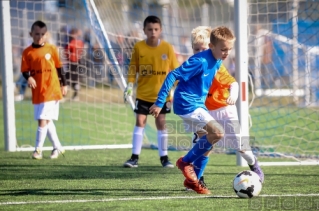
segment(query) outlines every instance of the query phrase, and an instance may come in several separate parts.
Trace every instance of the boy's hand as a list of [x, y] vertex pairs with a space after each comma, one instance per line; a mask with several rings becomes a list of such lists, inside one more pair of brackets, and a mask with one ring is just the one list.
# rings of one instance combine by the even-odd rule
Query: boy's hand
[[31, 76], [29, 77], [27, 82], [29, 87], [34, 89], [35, 87], [36, 89], [37, 84], [36, 86], [36, 82], [35, 79]]
[[234, 105], [236, 103], [237, 99], [237, 97], [235, 100], [235, 98], [231, 96], [230, 95], [226, 101], [227, 104], [230, 105]]
[[154, 118], [157, 118], [160, 113], [160, 111], [163, 109], [159, 107], [154, 104], [150, 107], [149, 111], [150, 110], [149, 114], [150, 113], [153, 117], [154, 115]]
[[133, 94], [133, 83], [128, 83], [128, 84], [124, 92], [124, 102], [126, 102], [128, 97], [131, 97]]
[[61, 89], [62, 95], [65, 96], [66, 95], [68, 90], [67, 86], [62, 86]]

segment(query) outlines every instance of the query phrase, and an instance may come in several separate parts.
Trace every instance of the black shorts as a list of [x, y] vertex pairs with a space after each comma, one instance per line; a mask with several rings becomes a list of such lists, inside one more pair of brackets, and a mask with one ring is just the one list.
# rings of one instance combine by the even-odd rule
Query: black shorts
[[[149, 111], [150, 108], [154, 103], [141, 100], [140, 99], [136, 99], [135, 107], [134, 112], [137, 114], [141, 114], [148, 115], [150, 114]], [[171, 112], [171, 102], [166, 102], [163, 107], [160, 113], [161, 114], [166, 114]]]

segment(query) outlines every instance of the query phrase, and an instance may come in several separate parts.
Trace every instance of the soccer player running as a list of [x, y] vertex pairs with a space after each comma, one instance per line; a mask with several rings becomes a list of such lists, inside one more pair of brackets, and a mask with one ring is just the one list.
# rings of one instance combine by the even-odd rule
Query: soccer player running
[[[243, 150], [240, 147], [240, 126], [235, 103], [238, 98], [239, 87], [234, 77], [230, 75], [223, 63], [213, 79], [212, 85], [209, 90], [205, 104], [210, 115], [215, 119], [223, 123], [225, 134], [224, 140], [222, 146], [227, 147], [234, 148], [239, 151], [241, 155], [247, 162], [251, 170], [257, 173], [260, 176], [262, 183], [264, 179], [264, 175], [258, 164], [257, 160], [249, 147], [245, 145]], [[191, 35], [192, 46], [194, 54], [209, 49], [209, 44], [210, 34], [212, 30], [210, 27], [204, 26], [200, 26], [192, 30]], [[205, 186], [203, 174], [209, 159], [210, 150], [201, 156], [193, 163], [195, 172], [200, 182]], [[194, 133], [193, 144], [195, 144], [199, 138], [206, 134], [206, 131], [201, 130]]]
[[185, 126], [185, 130], [194, 132], [203, 129], [207, 132], [185, 156], [177, 160], [176, 164], [186, 178], [184, 182], [185, 186], [192, 189], [201, 194], [210, 194], [211, 192], [204, 186], [200, 183], [194, 170], [192, 163], [212, 148], [214, 144], [224, 137], [223, 127], [209, 114], [205, 105], [205, 101], [210, 87], [214, 78], [222, 63], [228, 56], [233, 46], [236, 39], [231, 30], [226, 27], [221, 26], [212, 30], [210, 37], [209, 49], [198, 53], [192, 56], [179, 67], [168, 74], [161, 88], [156, 101], [150, 108], [150, 112], [154, 117], [158, 118], [159, 113], [165, 102], [167, 96], [175, 81], [180, 80], [174, 93], [174, 102], [173, 100], [174, 113], [182, 118]]
[[62, 98], [62, 96], [67, 94], [67, 89], [65, 77], [62, 73], [62, 64], [59, 57], [57, 49], [54, 45], [49, 44], [45, 42], [47, 31], [47, 27], [45, 23], [41, 21], [37, 21], [32, 24], [30, 35], [33, 39], [33, 43], [22, 52], [21, 72], [27, 81], [28, 86], [32, 88], [32, 102], [34, 106], [34, 119], [38, 121], [38, 126], [36, 134], [35, 150], [32, 155], [32, 158], [37, 159], [42, 159], [42, 148], [47, 135], [53, 146], [53, 148], [50, 157], [52, 159], [58, 158], [59, 154], [63, 154], [64, 150], [59, 140], [53, 120], [58, 120], [59, 110], [59, 102]]
[[[143, 29], [147, 39], [137, 42], [134, 46], [128, 72], [128, 85], [124, 93], [124, 98], [132, 96], [133, 90], [133, 85], [137, 80], [136, 99], [135, 108], [134, 112], [136, 113], [136, 122], [133, 133], [132, 145], [133, 145], [131, 158], [124, 163], [124, 167], [138, 167], [138, 161], [143, 142], [144, 130], [147, 120], [147, 115], [149, 115], [149, 110], [156, 100], [159, 91], [168, 73], [179, 66], [172, 46], [167, 42], [160, 39], [162, 28], [161, 20], [155, 16], [149, 16], [144, 20]], [[158, 152], [160, 157], [160, 161], [163, 167], [172, 168], [175, 166], [169, 161], [167, 149], [168, 136], [165, 126], [165, 115], [171, 111], [171, 97], [167, 94], [164, 100], [163, 98], [161, 110], [160, 108], [158, 112], [158, 118], [155, 119], [157, 130]]]

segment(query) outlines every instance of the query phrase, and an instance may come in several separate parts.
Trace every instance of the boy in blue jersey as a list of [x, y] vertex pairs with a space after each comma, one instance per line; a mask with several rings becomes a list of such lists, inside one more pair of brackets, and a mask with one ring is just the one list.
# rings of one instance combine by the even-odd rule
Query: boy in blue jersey
[[210, 194], [211, 192], [203, 185], [199, 181], [194, 170], [192, 163], [202, 155], [213, 147], [213, 144], [217, 143], [224, 135], [223, 126], [218, 123], [208, 112], [205, 103], [206, 97], [215, 75], [222, 63], [228, 56], [233, 47], [236, 38], [231, 30], [223, 25], [212, 30], [210, 37], [209, 49], [195, 54], [186, 61], [178, 68], [168, 74], [159, 92], [155, 104], [151, 106], [150, 113], [156, 118], [159, 114], [165, 102], [167, 96], [175, 81], [180, 80], [175, 91], [173, 104], [174, 112], [183, 119], [186, 131], [193, 132], [203, 129], [207, 132], [185, 156], [177, 160], [176, 164], [186, 178], [184, 185], [200, 194]]
[[[237, 109], [235, 104], [238, 97], [238, 90], [239, 86], [234, 77], [231, 75], [223, 64], [217, 72], [210, 88], [205, 104], [211, 116], [217, 120], [224, 123], [225, 135], [224, 139], [217, 143], [221, 146], [230, 147], [239, 151], [241, 156], [246, 160], [251, 170], [258, 174], [263, 183], [264, 177], [263, 172], [258, 164], [257, 158], [253, 154], [250, 148], [246, 144], [245, 147], [241, 145], [240, 128], [238, 124], [238, 120]], [[199, 26], [192, 30], [191, 35], [191, 42], [194, 54], [208, 49], [210, 41], [211, 28], [206, 26]], [[206, 186], [203, 175], [208, 162], [211, 151], [207, 151], [193, 163], [195, 172], [201, 184]], [[193, 134], [193, 144], [194, 146], [199, 138], [206, 134], [206, 131], [199, 131]], [[186, 190], [190, 190], [187, 187]]]

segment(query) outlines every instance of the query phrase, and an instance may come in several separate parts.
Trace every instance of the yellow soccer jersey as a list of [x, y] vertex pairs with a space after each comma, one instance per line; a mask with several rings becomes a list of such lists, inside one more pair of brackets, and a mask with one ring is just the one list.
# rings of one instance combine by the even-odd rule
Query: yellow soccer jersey
[[[179, 66], [179, 64], [177, 60], [172, 46], [168, 42], [161, 40], [160, 44], [156, 47], [152, 47], [147, 45], [145, 39], [136, 43], [133, 50], [128, 73], [128, 82], [135, 83], [137, 79], [137, 83], [136, 98], [149, 102], [155, 102], [159, 91], [168, 73], [173, 70]], [[171, 96], [167, 99], [170, 100]]]

